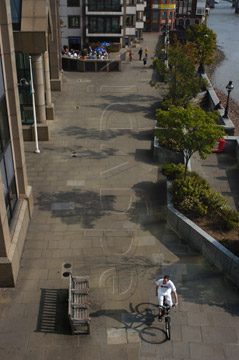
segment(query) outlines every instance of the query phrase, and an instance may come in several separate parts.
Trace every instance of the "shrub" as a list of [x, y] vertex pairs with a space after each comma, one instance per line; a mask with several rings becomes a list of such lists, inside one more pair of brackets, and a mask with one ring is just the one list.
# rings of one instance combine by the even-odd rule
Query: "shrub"
[[[182, 178], [184, 177], [185, 165], [181, 164], [177, 164], [171, 163], [172, 164], [167, 164], [163, 165], [162, 169], [162, 173], [167, 177], [167, 179], [171, 181], [175, 179]], [[188, 173], [188, 177], [196, 177], [201, 179], [201, 181], [207, 181], [203, 179], [194, 171], [189, 171]]]
[[208, 208], [207, 204], [204, 200], [207, 195], [207, 193], [210, 189], [207, 181], [197, 176], [198, 177], [188, 177], [186, 180], [182, 179], [175, 179], [172, 184], [173, 202], [179, 210], [183, 211], [187, 213], [189, 212], [196, 216], [200, 216], [208, 214]]
[[226, 230], [230, 230], [238, 226], [239, 224], [239, 215], [237, 211], [229, 209], [230, 208], [226, 207], [219, 212], [218, 213], [221, 223], [222, 228]]
[[238, 226], [239, 226], [239, 214], [237, 211], [229, 209], [227, 198], [219, 193], [211, 189], [207, 181], [194, 172], [189, 172], [188, 177], [184, 180], [184, 164], [178, 164], [178, 165], [171, 163], [163, 166], [162, 173], [166, 176], [168, 180], [172, 181], [172, 186], [170, 190], [173, 198], [173, 203], [178, 210], [191, 215], [194, 217], [205, 216], [209, 216], [214, 222], [217, 227], [224, 230], [230, 230]]
[[177, 178], [183, 178], [184, 176], [184, 171], [185, 168], [183, 164], [179, 164], [177, 165], [173, 163], [169, 164], [165, 164], [162, 168], [162, 172], [167, 178], [167, 179], [171, 181]]

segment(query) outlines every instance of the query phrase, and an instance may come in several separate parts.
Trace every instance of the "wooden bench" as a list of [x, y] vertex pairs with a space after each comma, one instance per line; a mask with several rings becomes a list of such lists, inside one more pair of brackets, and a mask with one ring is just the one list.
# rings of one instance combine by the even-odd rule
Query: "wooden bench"
[[89, 307], [90, 303], [89, 302], [89, 282], [88, 277], [74, 276], [70, 275], [69, 290], [69, 295], [68, 314], [71, 325], [72, 330], [72, 334], [90, 334], [90, 326]]

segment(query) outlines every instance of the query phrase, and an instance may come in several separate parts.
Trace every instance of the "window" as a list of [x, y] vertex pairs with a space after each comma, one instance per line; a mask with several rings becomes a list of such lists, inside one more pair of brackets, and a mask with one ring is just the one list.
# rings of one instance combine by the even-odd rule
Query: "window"
[[67, 6], [70, 7], [79, 7], [80, 5], [80, 0], [67, 0]]
[[12, 21], [13, 29], [16, 30], [20, 30], [21, 16], [21, 14], [22, 0], [10, 0], [11, 10]]
[[120, 23], [120, 18], [118, 17], [108, 17], [106, 16], [102, 17], [98, 16], [96, 17], [92, 16], [90, 17], [89, 18], [89, 33], [119, 33], [121, 32]]
[[68, 28], [80, 28], [80, 16], [68, 16]]
[[169, 19], [172, 19], [173, 17], [173, 12], [170, 12], [169, 17]]
[[167, 16], [167, 12], [162, 12], [162, 19], [166, 20]]
[[16, 53], [15, 56], [16, 60], [17, 76], [19, 87], [18, 85], [19, 96], [21, 115], [22, 124], [32, 124], [33, 122], [33, 116], [32, 97], [30, 83], [30, 73], [29, 56], [28, 54], [20, 53]]
[[167, 0], [163, 0], [163, 4], [167, 4]]
[[0, 87], [1, 91], [0, 102], [0, 168], [4, 193], [7, 215], [9, 224], [10, 224], [17, 201], [17, 196], [15, 178], [15, 174], [13, 162], [12, 151], [8, 122], [7, 110], [5, 94], [4, 89], [2, 70], [1, 55], [0, 58]]
[[121, 11], [122, 6], [120, 2], [120, 0], [89, 0], [88, 3], [88, 7], [89, 11]]
[[81, 48], [81, 41], [80, 37], [69, 37], [68, 40], [69, 45], [69, 49], [80, 50]]
[[153, 20], [158, 20], [158, 11], [154, 11], [153, 14]]
[[134, 16], [127, 16], [126, 19], [126, 26], [133, 26], [134, 24]]

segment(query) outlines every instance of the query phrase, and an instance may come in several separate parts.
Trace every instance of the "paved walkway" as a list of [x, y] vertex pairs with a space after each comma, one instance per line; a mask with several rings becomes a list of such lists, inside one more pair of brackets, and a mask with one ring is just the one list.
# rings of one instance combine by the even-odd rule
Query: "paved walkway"
[[[151, 144], [151, 130], [154, 126], [154, 112], [160, 98], [159, 91], [151, 88], [148, 83], [152, 78], [152, 68], [144, 68], [135, 55], [132, 65], [124, 62], [121, 73], [65, 73], [63, 91], [54, 95], [56, 118], [51, 124], [51, 141], [40, 144], [41, 154], [33, 154], [34, 143], [25, 144], [29, 181], [33, 185], [35, 206], [24, 249], [18, 283], [16, 289], [0, 289], [0, 358], [4, 360], [46, 360], [77, 359], [102, 360], [205, 359], [237, 359], [239, 347], [239, 327], [238, 292], [223, 275], [192, 250], [168, 228], [165, 218], [165, 184], [158, 173], [158, 166], [152, 161]], [[68, 278], [63, 274], [71, 269], [74, 275], [89, 275], [91, 291], [91, 336], [71, 336], [67, 316], [67, 296]], [[154, 281], [164, 273], [169, 273], [178, 287], [179, 305], [177, 310], [172, 312], [172, 341], [165, 341], [164, 325], [157, 322], [157, 314]], [[152, 55], [157, 38], [153, 35], [145, 35], [144, 47], [148, 46]]]

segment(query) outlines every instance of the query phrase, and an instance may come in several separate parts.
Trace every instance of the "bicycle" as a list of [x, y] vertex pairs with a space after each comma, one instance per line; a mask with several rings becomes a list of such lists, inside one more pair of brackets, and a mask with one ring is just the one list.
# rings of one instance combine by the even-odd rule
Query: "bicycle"
[[[165, 326], [167, 339], [170, 340], [171, 336], [171, 324], [170, 309], [172, 308], [164, 301], [163, 305], [158, 305], [158, 307], [162, 309], [162, 313], [160, 317], [162, 319], [164, 316], [165, 318]], [[174, 305], [172, 307], [173, 308], [176, 306]]]

